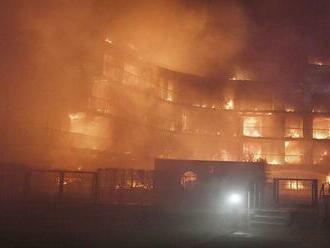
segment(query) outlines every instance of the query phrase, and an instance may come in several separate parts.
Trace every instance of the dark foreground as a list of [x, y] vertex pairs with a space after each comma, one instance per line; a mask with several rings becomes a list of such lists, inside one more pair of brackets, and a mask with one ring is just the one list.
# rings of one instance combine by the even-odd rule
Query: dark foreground
[[22, 206], [2, 206], [0, 217], [0, 247], [138, 247], [251, 247], [314, 247], [330, 247], [330, 229], [319, 221], [315, 212], [307, 211], [300, 214], [296, 214], [293, 225], [286, 227], [262, 226], [234, 226], [227, 222], [219, 216], [208, 214], [199, 215], [166, 213], [146, 207], [124, 207], [59, 205], [38, 206], [34, 205]]

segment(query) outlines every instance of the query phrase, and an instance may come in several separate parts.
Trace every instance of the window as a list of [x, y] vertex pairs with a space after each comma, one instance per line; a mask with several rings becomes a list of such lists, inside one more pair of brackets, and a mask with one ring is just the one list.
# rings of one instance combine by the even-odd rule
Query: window
[[254, 142], [244, 143], [243, 146], [243, 156], [245, 161], [255, 162], [257, 161], [264, 160], [269, 164], [282, 164], [283, 162], [283, 143], [278, 141], [274, 141], [270, 142], [268, 141], [264, 141], [266, 142]]
[[328, 147], [329, 148], [327, 144], [323, 144], [323, 141], [322, 143], [314, 144], [313, 147], [313, 164], [329, 164], [330, 160], [330, 155], [329, 151]]
[[182, 176], [180, 182], [184, 189], [185, 190], [190, 190], [194, 188], [197, 182], [197, 174], [195, 172], [191, 171], [186, 171]]
[[262, 159], [262, 148], [261, 144], [257, 143], [245, 143], [243, 146], [243, 153], [244, 159], [245, 161], [254, 162], [259, 160]]
[[295, 116], [289, 116], [285, 118], [285, 137], [296, 138], [302, 138], [303, 136], [303, 121], [301, 117]]
[[328, 117], [317, 117], [313, 119], [313, 138], [316, 139], [329, 139], [330, 137], [330, 118]]
[[293, 190], [303, 190], [305, 188], [303, 182], [298, 180], [288, 180], [286, 184], [286, 189]]
[[303, 163], [304, 156], [303, 155], [304, 150], [303, 148], [303, 144], [296, 141], [285, 141], [285, 162], [291, 164], [296, 164]]
[[261, 128], [262, 124], [262, 120], [261, 117], [257, 116], [258, 117], [243, 117], [243, 134], [244, 136], [255, 137], [260, 137], [262, 136], [262, 132]]

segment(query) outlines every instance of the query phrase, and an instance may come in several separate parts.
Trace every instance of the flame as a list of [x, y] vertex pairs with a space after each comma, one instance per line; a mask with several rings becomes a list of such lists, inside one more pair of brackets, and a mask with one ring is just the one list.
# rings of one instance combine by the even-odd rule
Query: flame
[[230, 79], [231, 80], [235, 81], [239, 80], [246, 81], [251, 80], [250, 75], [249, 77], [249, 72], [239, 69], [237, 69], [234, 74]]
[[261, 123], [260, 117], [244, 117], [243, 124], [243, 134], [244, 136], [257, 137], [261, 137]]
[[86, 115], [85, 113], [81, 112], [76, 112], [78, 113], [73, 113], [69, 114], [69, 117], [71, 121], [75, 120], [79, 120], [83, 119]]
[[302, 161], [302, 153], [301, 149], [298, 144], [294, 141], [285, 141], [285, 162], [290, 164], [294, 164], [301, 163]]
[[230, 155], [227, 150], [221, 150], [221, 154], [220, 157], [221, 155], [221, 160], [224, 161], [230, 161]]
[[286, 112], [295, 112], [295, 108], [291, 106], [287, 106], [285, 109]]
[[234, 108], [234, 101], [231, 99], [230, 99], [226, 101], [224, 107], [225, 109], [229, 110], [233, 110]]
[[172, 96], [167, 96], [165, 100], [169, 102], [173, 102], [173, 100]]
[[286, 185], [286, 189], [295, 190], [300, 190], [304, 189], [304, 186], [302, 182], [301, 181], [293, 180], [289, 180]]
[[105, 42], [111, 45], [114, 43], [108, 38], [107, 39], [106, 37]]
[[330, 138], [330, 118], [326, 117], [318, 117], [313, 119], [313, 138], [316, 139], [326, 139]]
[[287, 136], [287, 137], [296, 138], [300, 138], [302, 137], [301, 132], [298, 132], [301, 130], [293, 129], [289, 129]]
[[268, 164], [277, 165], [282, 163], [278, 160], [274, 159], [272, 161], [268, 162]]
[[313, 138], [316, 139], [328, 139], [330, 136], [330, 130], [313, 130]]
[[326, 177], [326, 181], [329, 185], [330, 183], [330, 175], [329, 173]]
[[243, 159], [246, 161], [256, 161], [262, 159], [263, 159], [262, 153], [262, 149], [260, 144], [254, 143], [245, 143], [247, 144], [243, 144], [243, 153], [245, 158]]

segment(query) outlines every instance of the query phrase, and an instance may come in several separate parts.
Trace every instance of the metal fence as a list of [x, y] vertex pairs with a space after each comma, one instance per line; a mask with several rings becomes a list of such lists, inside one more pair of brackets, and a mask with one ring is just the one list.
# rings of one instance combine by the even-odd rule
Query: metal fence
[[318, 202], [318, 181], [315, 179], [306, 179], [284, 178], [274, 178], [274, 197], [276, 205], [287, 206], [316, 206]]
[[[74, 171], [52, 170], [29, 170], [20, 168], [0, 167], [0, 203], [13, 202], [73, 202], [99, 204], [148, 205], [152, 205], [154, 200], [154, 171], [130, 169], [103, 169], [96, 171]], [[318, 202], [318, 180], [311, 179], [275, 178], [273, 185], [275, 204], [278, 206], [291, 206], [296, 205], [315, 206]]]
[[98, 183], [100, 191], [98, 193], [98, 202], [106, 204], [108, 203], [113, 204], [127, 204], [150, 205], [152, 202], [152, 194], [154, 185], [153, 178], [153, 171], [137, 170], [109, 169], [99, 170], [99, 179]]
[[153, 171], [137, 170], [128, 170], [114, 169], [100, 170], [96, 172], [88, 171], [73, 171], [51, 170], [40, 170], [4, 169], [0, 168], [0, 202], [80, 202], [100, 204], [125, 204], [148, 205], [152, 204], [153, 175]]

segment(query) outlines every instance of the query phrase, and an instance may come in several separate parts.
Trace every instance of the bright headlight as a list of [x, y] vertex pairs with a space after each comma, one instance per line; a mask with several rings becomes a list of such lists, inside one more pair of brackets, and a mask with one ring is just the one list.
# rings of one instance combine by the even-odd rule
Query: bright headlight
[[230, 194], [228, 198], [228, 202], [231, 204], [237, 204], [241, 203], [242, 199], [241, 195], [236, 193], [232, 193], [234, 194]]

